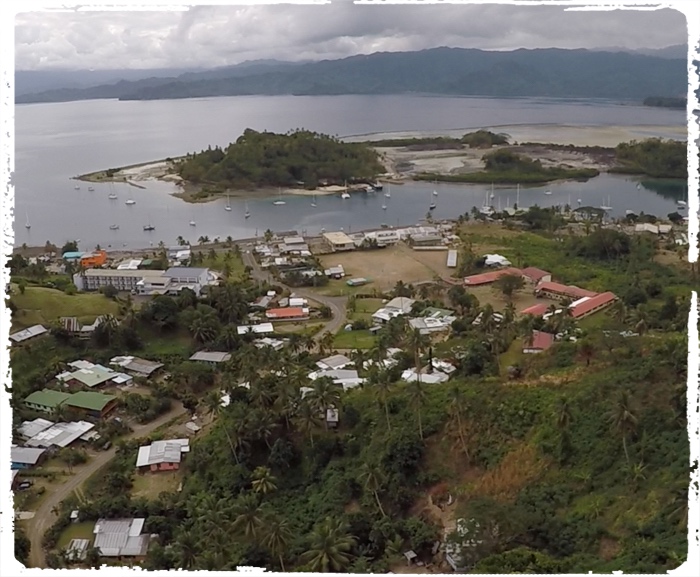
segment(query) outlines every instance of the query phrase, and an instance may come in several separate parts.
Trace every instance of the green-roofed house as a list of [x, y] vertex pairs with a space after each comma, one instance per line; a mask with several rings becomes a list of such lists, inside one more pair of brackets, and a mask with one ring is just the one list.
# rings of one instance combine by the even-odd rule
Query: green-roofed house
[[47, 389], [43, 389], [42, 391], [36, 391], [25, 398], [24, 403], [28, 408], [34, 410], [51, 414], [55, 411], [56, 407], [60, 406], [69, 399], [72, 395], [69, 393]]
[[86, 415], [98, 419], [103, 418], [117, 406], [117, 398], [112, 395], [108, 395], [92, 391], [81, 391], [73, 394], [65, 401], [65, 405], [77, 411], [83, 412]]

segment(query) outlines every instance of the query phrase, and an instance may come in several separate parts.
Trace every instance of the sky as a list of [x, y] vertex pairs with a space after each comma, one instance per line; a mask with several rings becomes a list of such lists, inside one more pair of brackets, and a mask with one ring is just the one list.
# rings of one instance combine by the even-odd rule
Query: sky
[[302, 60], [333, 59], [382, 51], [407, 51], [442, 46], [499, 50], [522, 48], [660, 48], [687, 42], [686, 16], [671, 9], [652, 11], [619, 10], [586, 12], [565, 10], [560, 6], [466, 5], [380, 6], [353, 5], [350, 0], [337, 0], [327, 5], [276, 5], [196, 6], [184, 11], [146, 12], [142, 11], [28, 12], [16, 14], [15, 47], [16, 68], [20, 70], [57, 69], [128, 69], [224, 66], [257, 59]]

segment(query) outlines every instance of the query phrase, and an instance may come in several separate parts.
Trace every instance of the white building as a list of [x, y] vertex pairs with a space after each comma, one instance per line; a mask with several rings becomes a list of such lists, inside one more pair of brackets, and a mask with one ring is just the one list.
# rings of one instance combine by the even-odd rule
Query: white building
[[98, 519], [93, 530], [94, 536], [94, 547], [100, 550], [100, 557], [145, 557], [150, 541], [150, 536], [142, 533], [146, 518], [132, 518], [130, 519]]
[[410, 313], [415, 302], [415, 300], [405, 297], [396, 297], [387, 303], [381, 308], [371, 315], [374, 321], [380, 323], [385, 323], [393, 318]]
[[331, 370], [342, 369], [349, 365], [353, 364], [353, 361], [347, 357], [343, 355], [337, 354], [338, 355], [333, 355], [320, 360], [316, 364], [317, 367], [322, 370]]
[[311, 380], [315, 380], [319, 378], [326, 377], [332, 379], [334, 383], [341, 385], [345, 391], [356, 387], [364, 383], [365, 379], [361, 378], [356, 370], [340, 369], [335, 369], [333, 370], [322, 370], [313, 372], [308, 375]]

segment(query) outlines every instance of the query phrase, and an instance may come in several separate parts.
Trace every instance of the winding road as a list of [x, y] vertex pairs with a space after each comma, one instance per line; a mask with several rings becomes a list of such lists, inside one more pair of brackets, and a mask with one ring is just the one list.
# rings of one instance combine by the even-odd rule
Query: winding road
[[[52, 510], [68, 497], [73, 491], [79, 487], [92, 475], [114, 458], [117, 448], [113, 446], [108, 450], [100, 453], [91, 459], [86, 466], [82, 468], [72, 476], [62, 485], [50, 488], [47, 497], [39, 506], [33, 518], [26, 523], [26, 533], [31, 543], [29, 562], [29, 567], [46, 567], [46, 563], [44, 551], [42, 544], [43, 536], [55, 520]], [[186, 413], [185, 408], [177, 401], [173, 401], [173, 409], [151, 422], [143, 425], [132, 425], [133, 432], [124, 437], [125, 440], [147, 436], [157, 428]]]
[[347, 296], [338, 296], [334, 297], [322, 295], [307, 289], [290, 287], [275, 279], [269, 272], [262, 270], [250, 251], [242, 250], [242, 257], [244, 264], [252, 269], [251, 276], [256, 280], [262, 281], [283, 286], [297, 295], [317, 302], [328, 307], [331, 311], [332, 317], [318, 333], [313, 337], [317, 342], [327, 333], [337, 333], [345, 324], [347, 313]]

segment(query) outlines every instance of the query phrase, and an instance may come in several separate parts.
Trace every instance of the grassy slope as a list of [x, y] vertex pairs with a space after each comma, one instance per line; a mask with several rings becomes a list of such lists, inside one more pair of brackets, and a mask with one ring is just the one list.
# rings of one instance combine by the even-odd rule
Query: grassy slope
[[40, 287], [27, 287], [24, 294], [17, 293], [13, 297], [13, 301], [20, 310], [14, 320], [14, 327], [21, 328], [37, 324], [46, 324], [65, 316], [74, 316], [84, 323], [93, 322], [96, 317], [103, 314], [118, 314], [118, 304], [100, 294], [82, 294], [68, 295], [60, 290]]

